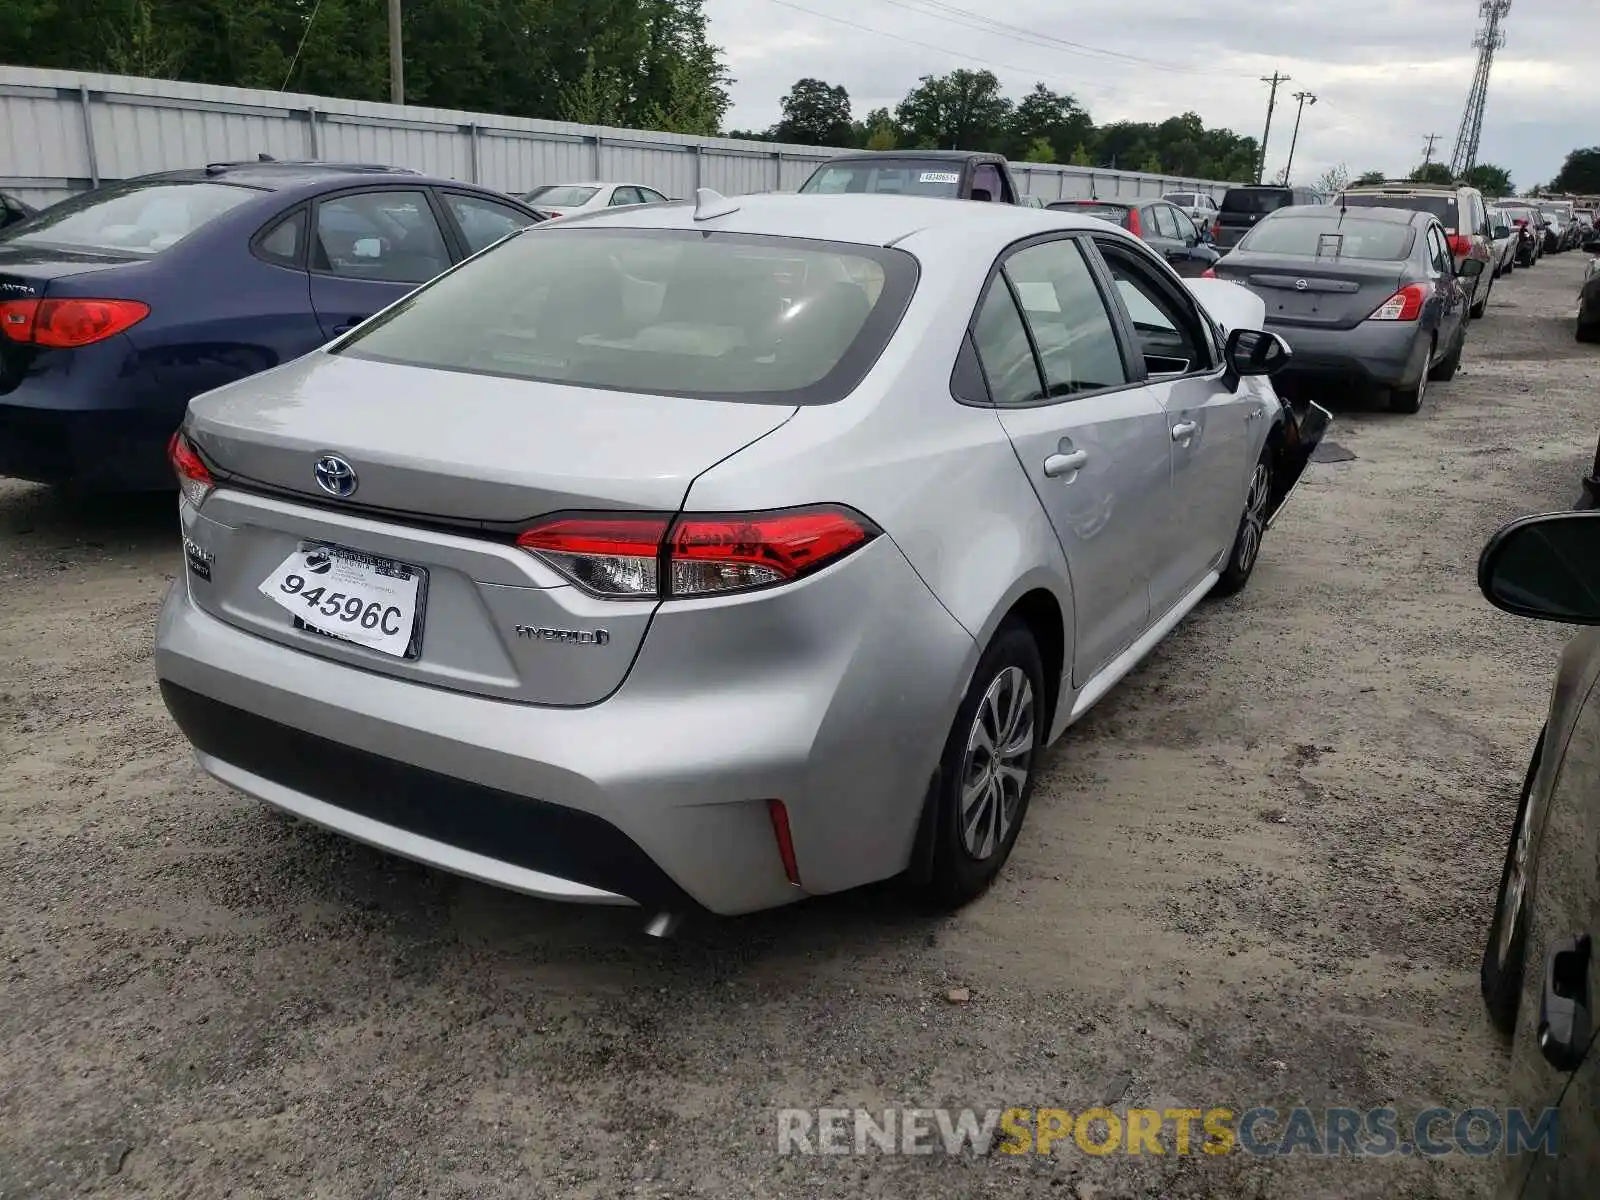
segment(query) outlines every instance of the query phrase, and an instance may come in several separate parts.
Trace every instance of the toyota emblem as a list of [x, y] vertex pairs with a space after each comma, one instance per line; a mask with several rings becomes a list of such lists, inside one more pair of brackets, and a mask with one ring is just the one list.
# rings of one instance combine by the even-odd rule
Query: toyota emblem
[[321, 457], [315, 462], [314, 477], [319, 487], [328, 494], [337, 498], [347, 498], [356, 492], [358, 485], [358, 479], [354, 469], [346, 460], [336, 455], [329, 454]]
[[1304, 279], [1299, 279], [1295, 281], [1295, 288], [1299, 291], [1305, 291], [1308, 287], [1308, 281]]

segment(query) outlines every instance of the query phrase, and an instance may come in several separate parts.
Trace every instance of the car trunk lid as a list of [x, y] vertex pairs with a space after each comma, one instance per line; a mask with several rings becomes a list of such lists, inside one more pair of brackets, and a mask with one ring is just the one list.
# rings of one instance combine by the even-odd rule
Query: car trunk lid
[[[69, 294], [107, 298], [120, 298], [128, 289], [118, 286], [118, 278], [141, 261], [112, 255], [0, 243], [0, 306]], [[25, 341], [17, 340], [0, 330], [0, 395], [15, 389], [38, 349]], [[22, 323], [22, 314], [0, 311], [0, 321]]]
[[1236, 251], [1220, 260], [1214, 268], [1218, 276], [1241, 284], [1260, 296], [1266, 306], [1266, 320], [1270, 324], [1347, 329], [1356, 327], [1398, 290], [1404, 281], [1402, 262], [1385, 260], [1314, 259], [1297, 256], [1240, 253]]
[[[235, 625], [317, 656], [439, 687], [529, 703], [579, 705], [601, 701], [620, 685], [642, 641], [657, 601], [596, 599], [514, 542], [516, 534], [539, 516], [575, 510], [677, 512], [695, 476], [782, 425], [795, 412], [792, 406], [619, 393], [359, 360], [319, 352], [193, 401], [186, 430], [220, 485], [185, 527], [190, 593], [200, 607]], [[382, 598], [349, 581], [366, 568], [340, 551], [359, 556], [412, 597], [392, 619], [413, 634], [384, 649], [336, 638], [349, 597]], [[354, 489], [342, 499], [318, 484], [318, 462], [332, 454], [353, 472]], [[332, 548], [333, 573], [314, 579], [294, 556]], [[287, 593], [284, 572], [292, 561], [302, 583]]]

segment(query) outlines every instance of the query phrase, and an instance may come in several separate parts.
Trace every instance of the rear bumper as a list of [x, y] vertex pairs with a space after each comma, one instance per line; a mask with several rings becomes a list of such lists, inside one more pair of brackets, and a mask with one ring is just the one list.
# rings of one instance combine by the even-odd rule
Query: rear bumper
[[105, 342], [74, 350], [49, 351], [25, 350], [7, 366], [11, 377], [0, 395], [0, 474], [48, 484], [71, 484], [107, 490], [166, 490], [174, 486], [165, 455], [165, 444], [182, 419], [187, 397], [173, 397], [122, 334]]
[[167, 490], [174, 486], [164, 448], [177, 424], [145, 411], [75, 411], [10, 405], [0, 396], [0, 475], [53, 485], [71, 485], [110, 490]]
[[[893, 876], [908, 865], [926, 790], [977, 651], [972, 639], [927, 590], [892, 543], [883, 538], [841, 565], [791, 587], [817, 589], [831, 626], [809, 641], [763, 650], [761, 632], [708, 600], [701, 613], [658, 617], [625, 683], [608, 701], [585, 708], [548, 708], [445, 690], [323, 659], [230, 626], [195, 606], [182, 579], [167, 596], [157, 633], [156, 664], [167, 705], [209, 772], [239, 790], [392, 852], [529, 894], [574, 901], [700, 906], [723, 915], [752, 911]], [[781, 799], [787, 809], [802, 886], [788, 882], [773, 831], [767, 800]], [[779, 624], [765, 634], [767, 643], [794, 630]], [[720, 628], [720, 646], [701, 635]]]
[[1426, 369], [1430, 336], [1417, 322], [1365, 322], [1350, 330], [1319, 329], [1266, 322], [1266, 329], [1283, 337], [1294, 353], [1285, 373], [1291, 376], [1347, 379], [1388, 388], [1414, 386]]

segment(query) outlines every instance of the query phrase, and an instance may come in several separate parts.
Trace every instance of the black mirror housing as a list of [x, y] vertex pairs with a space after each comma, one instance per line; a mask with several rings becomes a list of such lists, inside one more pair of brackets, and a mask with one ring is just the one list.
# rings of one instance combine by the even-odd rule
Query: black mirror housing
[[1237, 376], [1270, 376], [1282, 370], [1292, 360], [1292, 351], [1286, 342], [1276, 334], [1255, 329], [1235, 329], [1228, 334], [1225, 345], [1225, 356], [1230, 370]]
[[1468, 258], [1463, 260], [1457, 270], [1459, 276], [1465, 278], [1475, 278], [1483, 273], [1485, 264], [1482, 259]]
[[1489, 539], [1480, 556], [1478, 574], [1480, 590], [1493, 606], [1516, 615], [1571, 624], [1600, 625], [1600, 511], [1566, 511], [1522, 518], [1505, 526]]
[[1509, 227], [1505, 226], [1498, 226], [1493, 229], [1492, 235], [1494, 240], [1501, 240], [1511, 236], [1511, 231]]

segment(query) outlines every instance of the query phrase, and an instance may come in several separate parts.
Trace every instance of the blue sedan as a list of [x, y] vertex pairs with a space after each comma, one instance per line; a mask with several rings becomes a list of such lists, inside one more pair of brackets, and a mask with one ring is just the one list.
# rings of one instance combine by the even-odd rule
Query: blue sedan
[[99, 490], [165, 489], [173, 483], [164, 448], [193, 396], [308, 353], [507, 233], [542, 219], [531, 208], [498, 192], [389, 167], [265, 161], [160, 173], [115, 183], [66, 200], [0, 232], [0, 475]]

